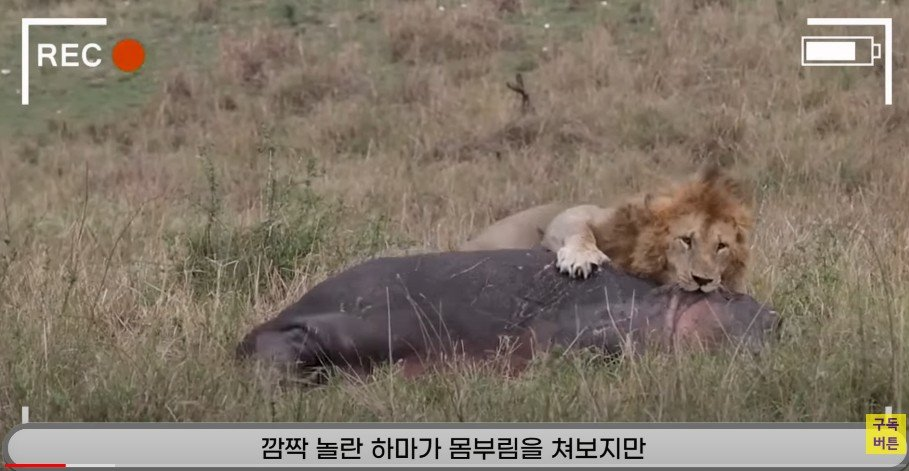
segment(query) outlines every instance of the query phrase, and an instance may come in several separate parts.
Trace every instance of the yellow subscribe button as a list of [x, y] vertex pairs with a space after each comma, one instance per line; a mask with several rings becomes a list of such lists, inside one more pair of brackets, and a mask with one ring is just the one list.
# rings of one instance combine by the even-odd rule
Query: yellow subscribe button
[[866, 414], [866, 454], [895, 454], [902, 455], [907, 453], [907, 437], [906, 433], [907, 425], [907, 414]]

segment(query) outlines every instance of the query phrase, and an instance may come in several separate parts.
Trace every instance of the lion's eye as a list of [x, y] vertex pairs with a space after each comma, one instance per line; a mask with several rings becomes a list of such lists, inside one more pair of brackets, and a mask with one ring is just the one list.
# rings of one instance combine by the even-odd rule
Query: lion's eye
[[728, 246], [727, 244], [723, 242], [719, 242], [717, 246], [717, 251], [720, 251], [727, 248]]
[[679, 237], [679, 239], [686, 247], [690, 247], [692, 242], [692, 240], [690, 236], [683, 236]]

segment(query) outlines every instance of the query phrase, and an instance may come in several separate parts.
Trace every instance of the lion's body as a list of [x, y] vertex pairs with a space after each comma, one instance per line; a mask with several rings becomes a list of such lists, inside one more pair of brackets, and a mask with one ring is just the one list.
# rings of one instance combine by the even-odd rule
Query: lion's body
[[506, 249], [530, 249], [541, 244], [545, 231], [555, 216], [569, 208], [569, 205], [555, 203], [535, 206], [511, 215], [492, 224], [475, 237], [462, 244], [457, 250], [462, 251], [472, 251]]
[[[559, 269], [573, 276], [587, 276], [594, 267], [608, 262], [630, 273], [664, 283], [679, 283], [684, 289], [709, 292], [722, 286], [734, 291], [743, 291], [749, 257], [747, 239], [752, 226], [752, 216], [735, 183], [713, 168], [700, 174], [698, 178], [674, 186], [664, 191], [634, 196], [612, 207], [582, 205], [570, 207], [560, 212], [552, 205], [534, 207], [501, 220], [463, 246], [460, 250], [477, 250], [481, 248], [527, 248], [527, 244], [540, 244], [558, 253], [557, 262]], [[541, 238], [539, 227], [546, 227]]]

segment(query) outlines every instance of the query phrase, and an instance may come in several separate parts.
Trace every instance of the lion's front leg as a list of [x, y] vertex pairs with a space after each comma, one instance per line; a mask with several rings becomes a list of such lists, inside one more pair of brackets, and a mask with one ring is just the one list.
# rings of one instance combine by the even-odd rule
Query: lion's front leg
[[609, 257], [599, 249], [593, 227], [597, 223], [610, 214], [607, 210], [591, 205], [584, 205], [571, 208], [559, 214], [548, 227], [542, 244], [557, 253], [557, 267], [561, 273], [565, 273], [574, 278], [581, 277], [586, 279], [597, 267], [610, 261]]
[[585, 279], [598, 267], [610, 261], [609, 257], [598, 248], [594, 242], [587, 240], [592, 239], [592, 235], [589, 237], [585, 234], [573, 236], [566, 240], [566, 244], [557, 251], [557, 266], [560, 272], [565, 273], [574, 278], [581, 277]]

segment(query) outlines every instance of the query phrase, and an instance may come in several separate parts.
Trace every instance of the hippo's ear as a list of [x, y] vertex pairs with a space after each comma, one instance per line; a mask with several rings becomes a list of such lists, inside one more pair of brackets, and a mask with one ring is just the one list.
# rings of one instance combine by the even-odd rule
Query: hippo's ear
[[245, 336], [236, 349], [237, 358], [250, 358], [264, 361], [270, 363], [301, 366], [301, 367], [318, 365], [318, 357], [317, 352], [321, 348], [309, 327], [292, 319], [278, 317], [259, 326]]
[[769, 311], [774, 315], [774, 317], [771, 329], [772, 329], [772, 337], [777, 340], [780, 340], [782, 336], [782, 332], [784, 321], [784, 317], [774, 310]]

